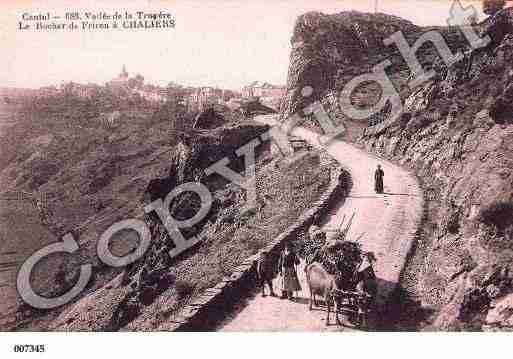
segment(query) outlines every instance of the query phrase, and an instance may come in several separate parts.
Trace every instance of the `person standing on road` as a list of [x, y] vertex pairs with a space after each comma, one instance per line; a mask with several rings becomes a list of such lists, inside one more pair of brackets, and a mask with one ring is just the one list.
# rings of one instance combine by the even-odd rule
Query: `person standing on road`
[[376, 193], [383, 193], [384, 189], [383, 179], [384, 177], [384, 172], [382, 169], [380, 164], [378, 164], [377, 168], [374, 175], [375, 183], [375, 189]]
[[300, 261], [296, 254], [294, 253], [291, 242], [286, 242], [285, 248], [280, 257], [279, 264], [279, 272], [282, 277], [282, 294], [281, 299], [287, 298], [292, 301], [293, 297], [293, 292], [302, 290], [298, 278], [296, 270], [296, 266], [299, 265]]
[[256, 269], [258, 282], [262, 289], [262, 297], [265, 297], [265, 284], [267, 284], [269, 288], [270, 292], [270, 296], [276, 296], [273, 290], [273, 286], [272, 282], [273, 278], [273, 272], [270, 263], [270, 261], [267, 250], [261, 253], [261, 254], [258, 260]]
[[324, 232], [319, 226], [316, 221], [309, 229], [308, 234], [311, 240], [316, 248], [312, 253], [306, 256], [306, 265], [310, 264], [317, 260], [319, 253], [326, 243], [327, 235], [326, 237], [326, 232]]
[[312, 224], [308, 232], [310, 239], [316, 241], [314, 240], [321, 241], [326, 240], [326, 233], [322, 230], [318, 224]]

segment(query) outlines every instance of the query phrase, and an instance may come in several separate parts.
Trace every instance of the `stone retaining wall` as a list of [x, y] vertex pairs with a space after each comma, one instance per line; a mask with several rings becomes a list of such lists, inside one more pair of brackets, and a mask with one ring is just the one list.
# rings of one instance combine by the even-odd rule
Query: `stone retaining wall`
[[351, 188], [351, 181], [350, 174], [337, 164], [332, 168], [330, 185], [321, 197], [305, 212], [285, 231], [277, 237], [267, 246], [263, 248], [256, 254], [248, 258], [234, 270], [230, 277], [226, 277], [215, 286], [204, 291], [202, 295], [184, 308], [178, 318], [173, 319], [173, 323], [170, 327], [170, 331], [205, 331], [214, 329], [233, 309], [235, 304], [251, 294], [256, 284], [256, 261], [264, 250], [268, 252], [272, 260], [277, 260], [285, 242], [296, 239], [299, 233], [312, 224], [314, 218], [318, 215], [322, 216], [327, 213], [334, 202], [346, 197]]

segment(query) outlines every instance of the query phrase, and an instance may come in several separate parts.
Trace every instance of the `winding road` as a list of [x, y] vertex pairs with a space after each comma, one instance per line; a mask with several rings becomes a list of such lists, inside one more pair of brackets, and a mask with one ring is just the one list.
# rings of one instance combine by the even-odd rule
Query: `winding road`
[[[379, 158], [342, 140], [334, 140], [324, 149], [350, 173], [353, 183], [353, 187], [347, 198], [342, 200], [325, 220], [324, 228], [338, 228], [345, 215], [346, 221], [356, 212], [348, 237], [352, 239], [358, 238], [364, 251], [373, 251], [378, 261], [373, 265], [378, 279], [378, 304], [383, 304], [388, 298], [399, 282], [399, 278], [421, 221], [423, 209], [423, 196], [416, 177], [406, 170], [388, 161]], [[303, 271], [301, 268], [298, 272], [303, 290], [299, 292], [296, 301], [281, 300], [277, 298], [256, 296], [240, 304], [240, 308], [218, 329], [222, 331], [311, 331], [352, 330], [334, 325], [326, 327], [324, 323], [325, 313], [324, 308], [318, 308], [310, 312], [307, 305], [309, 295]], [[300, 127], [294, 129], [291, 135], [304, 139], [316, 148], [320, 148], [318, 134]], [[375, 194], [374, 189], [374, 171], [379, 163], [385, 172], [384, 183], [385, 194]], [[275, 115], [259, 116], [258, 121], [272, 125], [277, 124]], [[279, 292], [278, 282], [275, 282], [276, 292]]]

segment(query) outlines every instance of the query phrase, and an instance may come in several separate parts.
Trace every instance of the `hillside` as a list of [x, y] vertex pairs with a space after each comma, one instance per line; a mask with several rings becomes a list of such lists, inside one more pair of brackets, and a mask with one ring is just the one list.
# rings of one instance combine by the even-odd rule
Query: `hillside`
[[[13, 112], [10, 117], [17, 119], [1, 137], [2, 158], [0, 176], [4, 197], [23, 192], [23, 201], [7, 200], [0, 214], [1, 243], [0, 254], [15, 253], [10, 267], [2, 268], [0, 293], [6, 305], [0, 326], [17, 330], [162, 330], [185, 305], [219, 282], [244, 260], [265, 246], [288, 226], [323, 192], [329, 181], [328, 164], [320, 164], [318, 156], [307, 156], [293, 165], [271, 157], [268, 142], [257, 147], [257, 190], [259, 205], [255, 212], [243, 212], [245, 191], [216, 175], [205, 176], [204, 169], [227, 156], [234, 171], [244, 172], [243, 161], [234, 151], [266, 131], [268, 127], [240, 117], [240, 111], [208, 112], [199, 115], [182, 113], [173, 107], [120, 109], [114, 121], [108, 121], [108, 116], [87, 111], [89, 105], [74, 99], [53, 102], [33, 103]], [[195, 235], [202, 237], [201, 243], [172, 260], [167, 254], [173, 245], [161, 222], [154, 217], [146, 216], [143, 209], [150, 201], [165, 197], [174, 187], [190, 181], [198, 181], [208, 187], [214, 198], [211, 210], [203, 221], [183, 231], [185, 238]], [[42, 295], [55, 296], [65, 292], [76, 282], [78, 264], [89, 263], [93, 264], [93, 276], [86, 289], [75, 301], [54, 310], [36, 310], [24, 304], [15, 294], [16, 272], [23, 261], [34, 252], [68, 232], [72, 233], [80, 245], [80, 251], [71, 256], [51, 256], [39, 263], [33, 273], [33, 288]], [[143, 218], [151, 227], [152, 238], [150, 247], [142, 258], [126, 268], [112, 268], [99, 261], [95, 252], [99, 237], [112, 223], [129, 218]], [[186, 192], [173, 201], [171, 209], [174, 218], [188, 218], [196, 212], [198, 199]], [[110, 248], [117, 256], [128, 253], [136, 247], [138, 239], [129, 232], [121, 232], [112, 241]], [[207, 129], [192, 129], [199, 118]], [[41, 198], [45, 205], [39, 209], [35, 204]]]

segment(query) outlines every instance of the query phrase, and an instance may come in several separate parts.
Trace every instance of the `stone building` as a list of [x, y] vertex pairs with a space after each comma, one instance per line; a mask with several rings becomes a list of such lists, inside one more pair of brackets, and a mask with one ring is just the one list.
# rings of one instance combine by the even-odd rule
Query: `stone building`
[[[98, 91], [100, 87], [95, 84], [81, 84], [72, 82], [68, 82], [61, 85], [59, 93], [69, 94], [75, 96], [83, 98], [87, 98], [91, 97]], [[53, 92], [53, 90], [46, 90], [47, 93]]]
[[153, 102], [165, 102], [167, 99], [167, 90], [159, 87], [149, 85], [145, 85], [140, 88], [136, 88], [132, 90], [134, 94], [137, 94], [142, 98], [148, 101]]
[[202, 87], [196, 89], [189, 94], [187, 98], [187, 103], [190, 108], [196, 110], [202, 110], [209, 106], [224, 103], [224, 90], [211, 87]]
[[107, 81], [107, 86], [108, 86], [114, 89], [128, 89], [129, 74], [126, 70], [126, 67], [127, 66], [123, 65], [121, 73], [115, 78], [108, 82]]
[[265, 98], [268, 97], [283, 97], [286, 93], [286, 88], [283, 86], [279, 86], [273, 85], [266, 82], [256, 81], [243, 88], [242, 93], [243, 98], [261, 97]]

